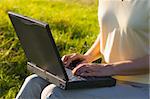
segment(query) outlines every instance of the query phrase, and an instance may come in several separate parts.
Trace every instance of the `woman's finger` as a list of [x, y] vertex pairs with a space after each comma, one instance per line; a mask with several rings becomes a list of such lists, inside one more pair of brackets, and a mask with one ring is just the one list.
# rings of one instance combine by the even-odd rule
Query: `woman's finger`
[[90, 67], [89, 69], [88, 64], [81, 64], [79, 65], [72, 70], [74, 71], [72, 71], [74, 75], [80, 75], [82, 73], [92, 71], [91, 69], [90, 71]]
[[60, 59], [64, 62], [66, 62], [69, 58], [71, 55], [65, 55]]
[[70, 67], [68, 66], [70, 65], [72, 61], [79, 59], [81, 57], [77, 54], [74, 54], [70, 56], [66, 63], [66, 67]]
[[61, 59], [65, 66], [67, 66], [65, 65], [69, 62], [67, 61], [70, 61], [72, 55], [73, 55], [75, 54], [71, 54], [67, 55], [64, 55]]
[[72, 70], [72, 73], [75, 75], [78, 69], [79, 72], [79, 68], [81, 68], [83, 64], [81, 64], [79, 65]]

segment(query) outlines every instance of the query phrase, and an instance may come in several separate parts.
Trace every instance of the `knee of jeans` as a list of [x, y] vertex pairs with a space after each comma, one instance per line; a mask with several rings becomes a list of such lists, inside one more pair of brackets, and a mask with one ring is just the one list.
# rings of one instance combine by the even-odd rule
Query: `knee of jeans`
[[57, 88], [56, 85], [52, 84], [51, 84], [44, 88], [43, 92], [42, 90], [41, 99], [46, 99], [50, 97], [54, 92]]
[[29, 76], [25, 79], [25, 82], [32, 82], [32, 83], [36, 82], [39, 77], [38, 75], [34, 74], [33, 74]]

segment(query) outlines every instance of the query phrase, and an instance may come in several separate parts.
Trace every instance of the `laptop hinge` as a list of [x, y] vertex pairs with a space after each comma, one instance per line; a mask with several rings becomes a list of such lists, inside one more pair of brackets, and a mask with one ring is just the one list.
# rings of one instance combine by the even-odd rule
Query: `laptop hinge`
[[28, 70], [29, 70], [34, 73], [35, 73], [45, 79], [52, 83], [53, 83], [60, 87], [64, 89], [66, 85], [66, 81], [60, 78], [59, 77], [52, 74], [40, 68], [35, 64], [30, 62], [27, 62], [27, 66]]

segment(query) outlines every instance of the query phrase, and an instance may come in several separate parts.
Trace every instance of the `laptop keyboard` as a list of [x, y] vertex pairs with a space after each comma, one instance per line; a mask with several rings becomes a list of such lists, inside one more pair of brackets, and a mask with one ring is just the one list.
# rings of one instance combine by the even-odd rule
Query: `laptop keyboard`
[[69, 81], [75, 81], [88, 80], [101, 80], [106, 77], [107, 77], [109, 76], [101, 77], [94, 77], [96, 76], [88, 77], [84, 77], [84, 78], [79, 76], [75, 76], [73, 75], [71, 70], [67, 68], [65, 68], [67, 74], [69, 79]]

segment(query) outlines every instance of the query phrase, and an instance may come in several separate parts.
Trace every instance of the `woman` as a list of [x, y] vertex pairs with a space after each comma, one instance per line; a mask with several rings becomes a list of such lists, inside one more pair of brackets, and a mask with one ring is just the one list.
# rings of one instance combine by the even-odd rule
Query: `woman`
[[[148, 25], [149, 17], [149, 0], [99, 0], [99, 7], [98, 16], [100, 27], [100, 33], [92, 47], [83, 55], [79, 54], [72, 54], [64, 56], [62, 60], [67, 68], [71, 62], [78, 59], [83, 59], [82, 63], [75, 67], [72, 72], [76, 75], [84, 76], [112, 76], [117, 79], [117, 84], [115, 87], [105, 88], [86, 89], [78, 90], [74, 90], [64, 91], [52, 84], [48, 85], [46, 81], [36, 75], [33, 75], [27, 78], [20, 91], [17, 96], [17, 99], [32, 99], [36, 98], [37, 99], [41, 97], [43, 99], [102, 99], [149, 99], [149, 77], [148, 79], [149, 73], [149, 32], [149, 23]], [[100, 55], [103, 55], [106, 63], [102, 64], [96, 64], [90, 63], [99, 58]]]

